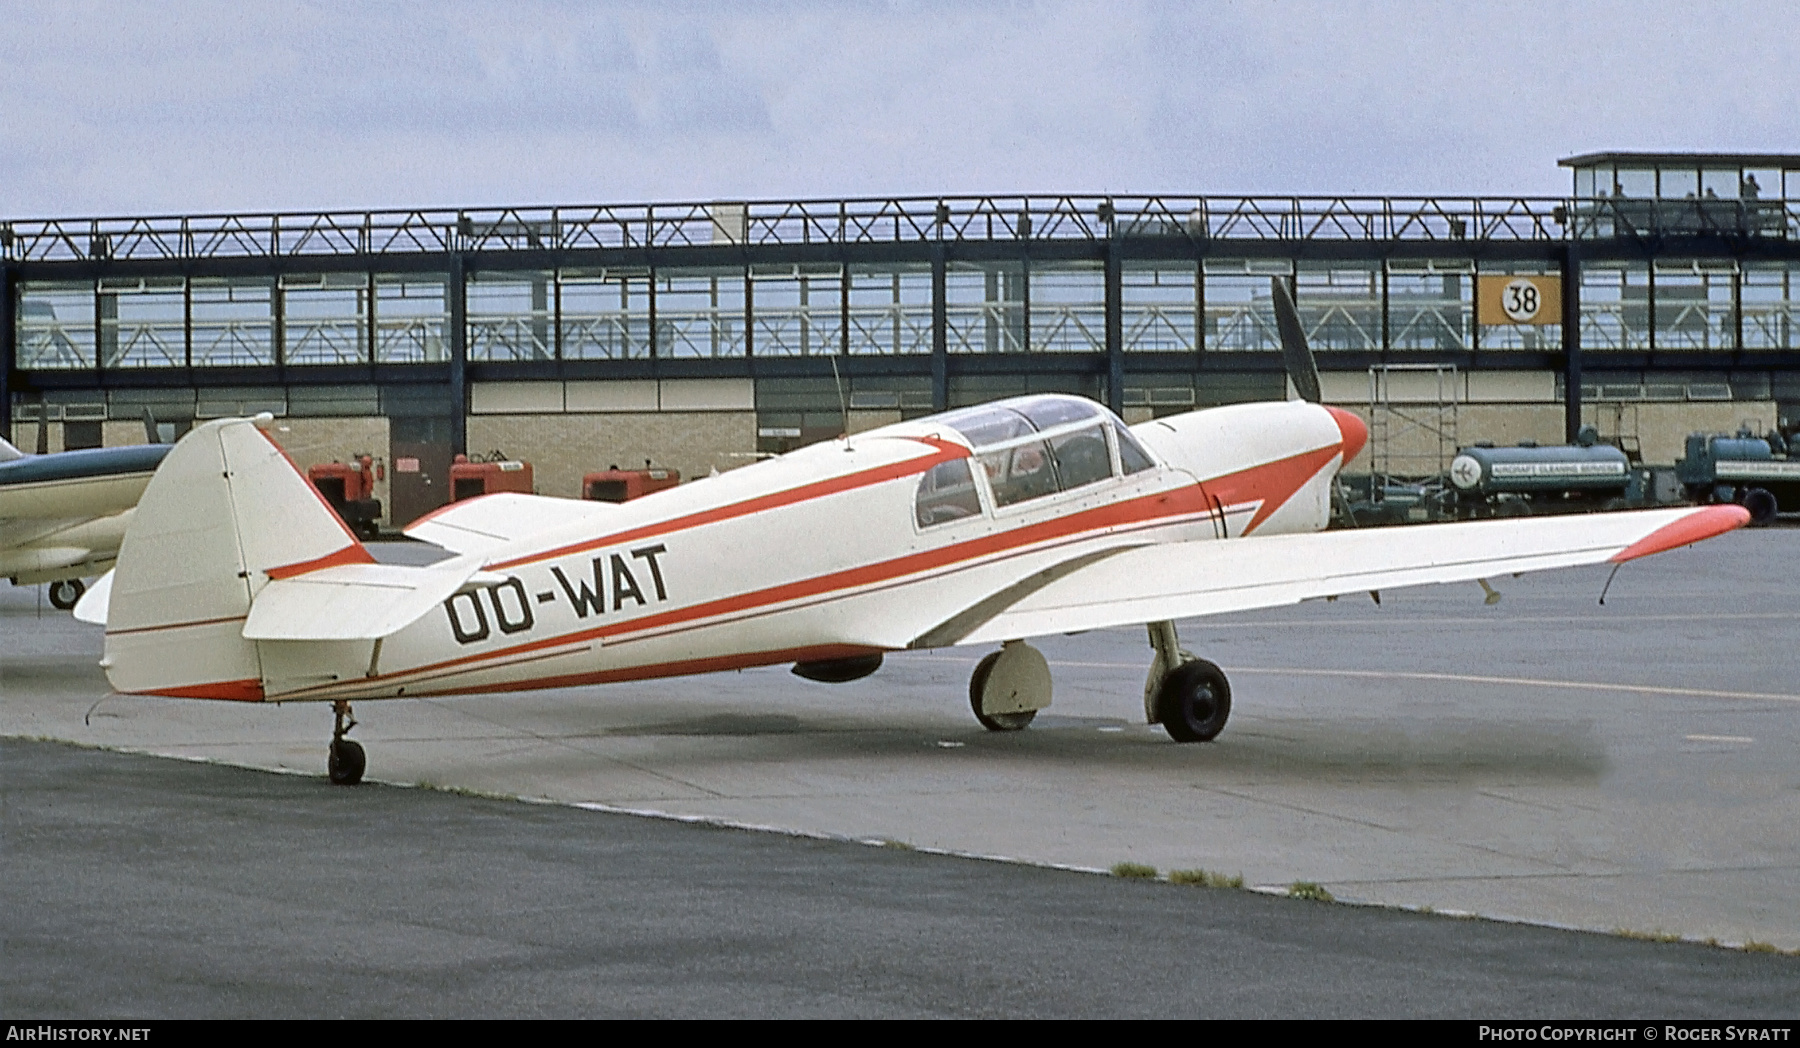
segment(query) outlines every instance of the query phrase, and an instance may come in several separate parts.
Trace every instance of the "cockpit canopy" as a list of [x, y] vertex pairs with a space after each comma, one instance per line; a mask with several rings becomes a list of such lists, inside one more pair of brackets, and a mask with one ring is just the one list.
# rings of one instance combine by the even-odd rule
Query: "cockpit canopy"
[[[1151, 468], [1154, 462], [1117, 417], [1096, 403], [1077, 397], [1039, 394], [954, 411], [919, 421], [940, 424], [955, 430], [969, 442], [983, 468], [996, 509], [1084, 487]], [[916, 501], [916, 517], [921, 528], [981, 514], [981, 503], [967, 459], [959, 459], [937, 465], [922, 478]]]

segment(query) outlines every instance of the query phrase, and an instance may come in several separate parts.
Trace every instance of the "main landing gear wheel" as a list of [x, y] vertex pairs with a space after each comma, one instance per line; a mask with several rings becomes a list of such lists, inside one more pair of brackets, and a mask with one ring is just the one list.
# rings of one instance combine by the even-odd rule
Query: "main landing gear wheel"
[[970, 682], [971, 707], [978, 721], [988, 730], [998, 732], [1022, 730], [1032, 722], [1037, 711], [1050, 705], [1052, 697], [1052, 681], [1047, 662], [1041, 652], [1020, 641], [1008, 641], [1000, 651], [988, 655], [977, 665]]
[[978, 664], [971, 677], [969, 689], [971, 707], [978, 722], [989, 731], [998, 732], [1018, 731], [1024, 729], [1034, 720], [1036, 711], [1009, 713], [984, 714], [982, 710], [982, 693], [1002, 652], [993, 652], [983, 658]]
[[361, 782], [366, 766], [366, 755], [360, 744], [345, 737], [356, 724], [348, 702], [338, 701], [334, 703], [335, 724], [333, 738], [329, 748], [328, 763], [328, 776], [331, 783], [337, 785], [355, 785]]
[[1157, 692], [1155, 707], [1157, 718], [1171, 737], [1180, 742], [1201, 742], [1213, 740], [1224, 727], [1230, 712], [1230, 687], [1227, 679], [1218, 666], [1206, 660], [1196, 659], [1181, 664], [1165, 676]]
[[52, 582], [49, 587], [49, 600], [53, 607], [65, 611], [73, 609], [85, 592], [85, 584], [79, 579], [67, 579]]

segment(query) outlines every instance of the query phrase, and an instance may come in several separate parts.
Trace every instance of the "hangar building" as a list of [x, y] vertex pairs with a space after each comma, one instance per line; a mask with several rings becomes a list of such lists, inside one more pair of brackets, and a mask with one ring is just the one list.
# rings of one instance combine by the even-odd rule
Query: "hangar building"
[[1371, 447], [1349, 469], [1419, 476], [1440, 469], [1457, 443], [1563, 442], [1585, 423], [1651, 465], [1672, 463], [1689, 431], [1767, 430], [1800, 419], [1800, 155], [1597, 153], [1563, 159], [1573, 178], [1567, 198], [988, 196], [15, 220], [0, 222], [0, 432], [46, 450], [142, 442], [146, 409], [169, 437], [198, 419], [268, 410], [281, 417], [279, 436], [301, 466], [370, 454], [385, 466], [377, 491], [397, 525], [444, 502], [452, 454], [497, 452], [534, 462], [539, 492], [574, 497], [583, 472], [647, 460], [697, 476], [852, 429], [1026, 391], [1061, 390], [1099, 398], [1132, 421], [1199, 406], [1285, 395], [1269, 279], [1289, 280], [1321, 367], [1326, 398], [1372, 420]]

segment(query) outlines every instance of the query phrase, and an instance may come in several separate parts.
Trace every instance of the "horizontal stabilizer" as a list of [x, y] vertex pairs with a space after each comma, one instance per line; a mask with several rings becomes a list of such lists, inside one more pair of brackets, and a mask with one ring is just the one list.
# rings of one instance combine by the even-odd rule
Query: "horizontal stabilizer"
[[351, 564], [336, 566], [270, 582], [255, 598], [241, 633], [246, 640], [314, 641], [371, 640], [389, 636], [415, 621], [470, 582], [480, 582], [485, 577], [473, 558], [460, 558], [425, 567], [375, 564]]
[[1740, 506], [1724, 506], [1439, 524], [1152, 545], [1130, 549], [1076, 570], [1025, 596], [953, 641], [938, 637], [937, 643], [982, 643], [1287, 605], [1308, 599], [1589, 564], [1626, 561], [1711, 537], [1743, 525], [1750, 518]]
[[517, 493], [498, 493], [451, 504], [414, 522], [402, 530], [406, 535], [463, 554], [481, 554], [519, 538], [582, 521], [598, 518], [617, 511], [615, 504]]

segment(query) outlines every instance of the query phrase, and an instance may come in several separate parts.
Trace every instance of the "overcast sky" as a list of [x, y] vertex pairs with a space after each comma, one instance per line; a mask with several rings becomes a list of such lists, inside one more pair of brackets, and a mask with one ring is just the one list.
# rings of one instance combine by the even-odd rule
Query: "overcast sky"
[[375, 3], [96, 3], [0, 1], [0, 217], [980, 193], [1557, 195], [1570, 187], [1558, 157], [1605, 149], [1800, 153], [1800, 31], [1789, 3], [1308, 3], [1256, 0], [1227, 3]]

